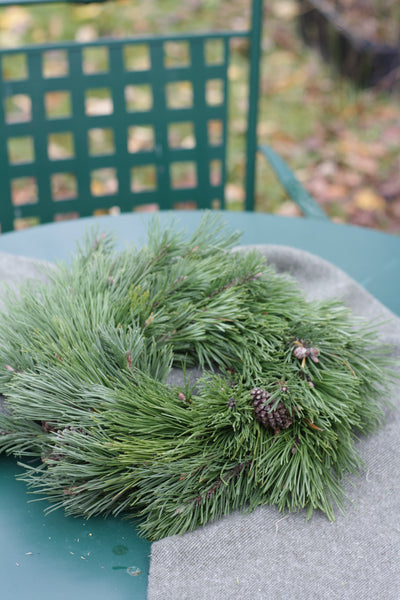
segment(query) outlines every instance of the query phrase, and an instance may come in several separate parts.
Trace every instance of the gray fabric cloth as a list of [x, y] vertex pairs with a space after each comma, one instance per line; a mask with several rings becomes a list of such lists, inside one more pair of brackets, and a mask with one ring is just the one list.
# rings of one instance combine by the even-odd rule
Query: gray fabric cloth
[[32, 279], [43, 278], [41, 270], [43, 266], [48, 266], [51, 264], [45, 262], [22, 256], [17, 256], [2, 252], [0, 252], [0, 283], [5, 282], [12, 285], [17, 285], [21, 282], [27, 279]]
[[35, 260], [27, 257], [11, 255], [0, 251], [0, 309], [3, 308], [2, 296], [6, 293], [7, 286], [13, 289], [17, 289], [19, 284], [28, 279], [37, 279], [46, 280], [46, 277], [43, 272], [43, 268], [51, 265], [43, 261]]
[[[282, 515], [273, 507], [261, 507], [249, 516], [238, 512], [188, 534], [170, 537], [153, 544], [147, 600], [307, 600], [314, 598], [321, 600], [400, 600], [400, 411], [394, 409], [388, 413], [385, 425], [374, 435], [359, 441], [358, 449], [367, 465], [363, 476], [350, 478], [348, 492], [351, 499], [345, 515], [338, 514], [335, 522], [330, 523], [324, 515], [317, 513], [306, 523], [304, 510], [298, 514]], [[280, 272], [290, 273], [297, 279], [310, 299], [333, 297], [341, 298], [356, 312], [373, 322], [387, 320], [380, 328], [381, 338], [396, 345], [396, 352], [400, 354], [400, 320], [344, 273], [330, 264], [305, 252], [280, 246], [257, 246]], [[399, 391], [394, 388], [392, 401], [398, 406], [400, 399]]]

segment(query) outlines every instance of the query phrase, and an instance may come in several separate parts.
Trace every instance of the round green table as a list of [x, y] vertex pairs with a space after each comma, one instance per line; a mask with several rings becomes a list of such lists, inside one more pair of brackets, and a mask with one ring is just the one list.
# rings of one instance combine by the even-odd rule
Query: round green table
[[[15, 478], [20, 469], [13, 459], [0, 456], [0, 580], [1, 600], [66, 600], [74, 597], [89, 600], [145, 600], [150, 559], [150, 544], [137, 536], [134, 526], [121, 520], [93, 518], [88, 521], [66, 517], [60, 510], [44, 515], [45, 502], [32, 502], [24, 484]], [[331, 262], [345, 271], [394, 312], [400, 316], [400, 238], [370, 230], [311, 219], [293, 219], [257, 213], [221, 212], [222, 217], [233, 229], [242, 231], [242, 244], [280, 244], [309, 251]], [[101, 231], [114, 231], [120, 248], [129, 243], [141, 246], [146, 240], [146, 228], [153, 214], [133, 213], [111, 217], [91, 218], [45, 225], [18, 232], [8, 233], [0, 236], [0, 251], [52, 261], [62, 259], [66, 261], [86, 232], [95, 226]], [[159, 213], [162, 224], [178, 220], [183, 230], [192, 231], [200, 223], [201, 211], [176, 211]]]

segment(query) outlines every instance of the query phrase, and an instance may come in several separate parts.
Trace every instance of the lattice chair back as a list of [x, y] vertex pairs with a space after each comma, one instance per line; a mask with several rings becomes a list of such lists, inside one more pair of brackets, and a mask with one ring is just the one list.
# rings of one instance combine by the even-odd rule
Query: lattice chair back
[[[13, 230], [18, 219], [32, 219], [32, 224], [49, 222], [68, 216], [89, 216], [114, 207], [120, 211], [131, 211], [144, 205], [154, 205], [160, 209], [187, 208], [225, 208], [225, 197], [229, 86], [228, 81], [232, 38], [247, 38], [250, 42], [248, 124], [246, 144], [246, 209], [253, 209], [259, 61], [262, 11], [262, 0], [253, 0], [251, 26], [247, 31], [99, 40], [91, 43], [71, 42], [0, 50], [1, 73], [0, 92], [0, 157], [1, 231]], [[101, 57], [95, 72], [90, 58], [93, 53]], [[177, 65], [174, 56], [181, 57]]]

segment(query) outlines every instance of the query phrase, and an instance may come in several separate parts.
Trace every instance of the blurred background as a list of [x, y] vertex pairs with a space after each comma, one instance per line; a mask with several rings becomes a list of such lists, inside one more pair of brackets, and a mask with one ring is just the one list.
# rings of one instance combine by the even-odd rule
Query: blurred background
[[[399, 57], [400, 35], [400, 3], [396, 0], [265, 0], [263, 46], [258, 134], [260, 143], [269, 143], [289, 164], [303, 184], [334, 221], [350, 223], [400, 234], [400, 66], [393, 62], [389, 73], [384, 72], [388, 61]], [[0, 12], [0, 46], [17, 47], [21, 44], [73, 39], [86, 42], [103, 37], [120, 37], [169, 31], [197, 31], [207, 29], [245, 29], [249, 21], [249, 0], [120, 0], [100, 4], [76, 5], [55, 4], [44, 6], [2, 8]], [[233, 60], [228, 74], [232, 83], [228, 166], [227, 207], [235, 211], [243, 209], [243, 137], [246, 125], [245, 112], [246, 107], [245, 78], [248, 47], [239, 38], [235, 43]], [[298, 214], [297, 209], [287, 198], [264, 160], [260, 158], [257, 171], [257, 210], [290, 216]], [[372, 82], [365, 75], [364, 57], [356, 53], [366, 48], [370, 61], [374, 48], [381, 59]], [[102, 60], [101, 52], [94, 51], [87, 59], [87, 69], [96, 71]], [[68, 140], [57, 138], [52, 151], [55, 156], [68, 150]], [[146, 147], [146, 132], [131, 142]], [[107, 98], [93, 98], [93, 113]], [[46, 66], [55, 70], [60, 67], [56, 58]], [[94, 140], [100, 147], [107, 144], [107, 139]], [[16, 147], [12, 151], [23, 156], [25, 149]], [[63, 110], [55, 97], [54, 111]], [[95, 183], [100, 186], [113, 185], [107, 180]], [[352, 46], [353, 29], [356, 33], [355, 50]], [[13, 110], [23, 112], [25, 106], [15, 106]], [[190, 145], [190, 132], [182, 133]], [[18, 69], [17, 63], [7, 68]]]

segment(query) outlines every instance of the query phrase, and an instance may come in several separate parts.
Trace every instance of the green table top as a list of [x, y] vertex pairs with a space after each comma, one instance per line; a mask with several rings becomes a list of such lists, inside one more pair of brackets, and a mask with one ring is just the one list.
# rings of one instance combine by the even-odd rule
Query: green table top
[[[150, 555], [150, 544], [137, 536], [133, 526], [118, 519], [92, 519], [88, 520], [68, 518], [60, 511], [44, 515], [42, 502], [27, 503], [30, 498], [23, 483], [16, 480], [15, 475], [19, 469], [14, 460], [0, 456], [0, 529], [2, 542], [0, 546], [0, 586], [2, 600], [20, 599], [65, 600], [72, 597], [101, 600], [140, 600], [145, 599]], [[365, 229], [309, 219], [292, 219], [257, 213], [222, 212], [224, 219], [236, 230], [243, 231], [242, 244], [281, 244], [309, 251], [331, 262], [344, 270], [398, 315], [400, 315], [400, 238]], [[0, 251], [48, 260], [67, 259], [78, 241], [89, 228], [96, 224], [101, 231], [114, 231], [118, 237], [118, 246], [123, 247], [128, 241], [140, 245], [146, 241], [146, 227], [151, 215], [138, 213], [58, 223], [0, 235]], [[177, 211], [173, 213], [159, 213], [162, 223], [177, 218], [184, 229], [191, 231], [199, 224], [200, 211]]]
[[[311, 219], [289, 218], [260, 213], [220, 211], [224, 219], [236, 230], [243, 232], [242, 244], [262, 243], [286, 245], [309, 251], [331, 262], [345, 271], [393, 311], [400, 315], [400, 236], [390, 235], [364, 228]], [[18, 232], [12, 232], [0, 236], [0, 251], [26, 255], [47, 260], [68, 259], [77, 242], [87, 230], [94, 226], [106, 231], [114, 231], [118, 236], [119, 244], [122, 248], [128, 241], [137, 244], [145, 242], [147, 224], [152, 215], [147, 213], [131, 213], [112, 217], [85, 218], [78, 220], [45, 225]], [[190, 232], [198, 225], [201, 213], [196, 211], [159, 212], [162, 223], [176, 219]]]
[[90, 520], [67, 517], [60, 510], [45, 515], [45, 502], [28, 502], [33, 498], [28, 496], [25, 484], [16, 480], [15, 475], [22, 471], [13, 459], [0, 456], [0, 530], [1, 534], [0, 557], [0, 596], [2, 600], [55, 600], [74, 599], [97, 600], [138, 600], [146, 597], [150, 549], [150, 543], [136, 535], [134, 527], [123, 520], [94, 518]]

